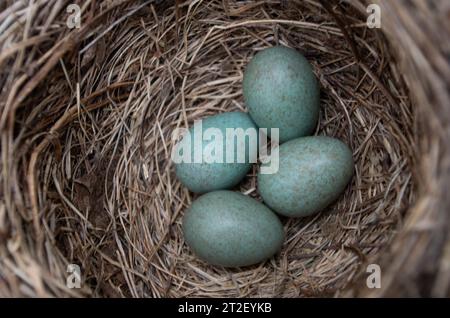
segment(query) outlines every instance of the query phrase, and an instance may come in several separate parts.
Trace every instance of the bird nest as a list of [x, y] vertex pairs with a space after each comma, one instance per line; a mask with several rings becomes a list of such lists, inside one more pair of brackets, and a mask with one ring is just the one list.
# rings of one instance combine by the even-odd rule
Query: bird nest
[[[0, 3], [0, 87], [1, 178], [0, 189], [0, 296], [188, 297], [279, 297], [373, 295], [445, 295], [448, 291], [448, 266], [443, 260], [448, 259], [449, 199], [445, 194], [449, 184], [449, 92], [449, 63], [445, 58], [450, 30], [445, 19], [444, 1], [404, 3], [400, 1], [381, 3], [381, 29], [368, 28], [365, 1], [175, 1], [77, 1], [81, 10], [80, 28], [69, 28], [66, 7], [73, 2], [52, 0], [28, 2], [7, 0]], [[315, 216], [298, 219], [282, 218], [287, 237], [279, 254], [259, 265], [234, 270], [210, 265], [197, 258], [185, 244], [181, 229], [182, 215], [196, 197], [177, 181], [170, 156], [173, 146], [172, 133], [176, 128], [189, 127], [197, 119], [222, 112], [247, 109], [242, 96], [243, 71], [255, 52], [277, 44], [295, 48], [310, 61], [321, 86], [321, 114], [315, 134], [337, 137], [352, 147], [356, 170], [351, 183], [337, 202]], [[259, 200], [254, 167], [242, 183], [234, 189]], [[381, 289], [370, 289], [366, 284], [368, 264], [381, 266]], [[71, 263], [80, 267], [80, 289], [67, 286]]]

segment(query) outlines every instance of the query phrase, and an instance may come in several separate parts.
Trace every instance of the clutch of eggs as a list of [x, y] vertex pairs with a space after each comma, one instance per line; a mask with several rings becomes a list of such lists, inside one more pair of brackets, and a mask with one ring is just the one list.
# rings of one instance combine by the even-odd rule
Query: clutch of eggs
[[[197, 256], [211, 264], [232, 267], [246, 266], [258, 263], [271, 257], [281, 248], [284, 238], [283, 226], [274, 212], [287, 217], [302, 217], [309, 216], [322, 210], [338, 198], [345, 189], [353, 174], [354, 165], [351, 149], [338, 139], [322, 136], [309, 136], [316, 129], [320, 107], [320, 94], [319, 85], [310, 65], [306, 58], [294, 49], [278, 46], [258, 52], [246, 67], [243, 80], [243, 95], [249, 113], [237, 112], [222, 113], [202, 120], [202, 131], [214, 127], [226, 135], [226, 128], [266, 128], [269, 136], [272, 128], [278, 128], [280, 144], [272, 154], [276, 153], [277, 168], [274, 173], [263, 174], [261, 169], [257, 176], [257, 188], [263, 203], [242, 194], [225, 190], [234, 188], [246, 175], [257, 158], [250, 150], [248, 142], [231, 144], [229, 140], [205, 140], [194, 145], [192, 133], [195, 127], [191, 127], [187, 136], [179, 144], [180, 149], [189, 144], [195, 147], [186, 148], [193, 157], [196, 150], [204, 151], [219, 141], [224, 150], [222, 163], [176, 163], [176, 176], [192, 192], [205, 193], [194, 201], [183, 217], [183, 229], [185, 240]], [[235, 153], [245, 152], [245, 162], [226, 163], [226, 147], [231, 147]], [[261, 166], [274, 164], [270, 162]]]

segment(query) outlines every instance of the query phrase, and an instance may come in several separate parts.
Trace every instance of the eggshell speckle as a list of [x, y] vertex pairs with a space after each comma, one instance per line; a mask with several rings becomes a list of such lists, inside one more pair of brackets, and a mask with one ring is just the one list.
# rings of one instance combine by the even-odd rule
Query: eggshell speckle
[[311, 136], [292, 140], [283, 144], [279, 148], [279, 171], [274, 174], [258, 174], [258, 189], [265, 203], [275, 211], [280, 214], [291, 217], [301, 217], [311, 215], [323, 209], [336, 200], [346, 187], [352, 176], [354, 167], [351, 151], [346, 144], [337, 139], [323, 136]]
[[[175, 169], [178, 180], [190, 190], [196, 193], [203, 193], [218, 190], [231, 188], [239, 183], [246, 175], [252, 166], [252, 162], [256, 162], [257, 150], [257, 145], [258, 141], [256, 139], [254, 151], [251, 149], [248, 137], [241, 143], [228, 140], [227, 145], [226, 128], [242, 128], [244, 131], [250, 128], [254, 130], [257, 137], [257, 127], [248, 114], [243, 112], [227, 112], [202, 119], [202, 132], [209, 128], [216, 128], [222, 133], [223, 155], [222, 162], [209, 162], [204, 161], [199, 163], [194, 162], [194, 153], [197, 149], [202, 154], [206, 154], [205, 148], [212, 143], [218, 142], [213, 138], [210, 140], [204, 140], [200, 145], [201, 149], [198, 149], [194, 141], [194, 127], [189, 128], [190, 139], [185, 136], [178, 145], [180, 147], [189, 142], [191, 146], [187, 148], [191, 149], [191, 163], [183, 162], [175, 164]], [[234, 148], [234, 162], [226, 162], [226, 150]], [[238, 162], [238, 153], [245, 153], [245, 158], [244, 162]]]
[[277, 46], [258, 52], [250, 62], [244, 72], [243, 89], [244, 98], [251, 117], [259, 127], [268, 129], [268, 136], [271, 136], [269, 128], [279, 128], [279, 143], [313, 133], [317, 123], [320, 109], [320, 91], [319, 86], [310, 64], [303, 55], [294, 49], [282, 46]]
[[199, 197], [186, 212], [183, 219], [183, 229], [185, 241], [200, 258], [214, 265], [221, 265], [227, 267], [240, 267], [258, 263], [274, 255], [280, 248], [284, 239], [284, 232], [283, 227], [278, 218], [268, 207], [251, 198], [240, 193], [222, 190], [208, 193]]

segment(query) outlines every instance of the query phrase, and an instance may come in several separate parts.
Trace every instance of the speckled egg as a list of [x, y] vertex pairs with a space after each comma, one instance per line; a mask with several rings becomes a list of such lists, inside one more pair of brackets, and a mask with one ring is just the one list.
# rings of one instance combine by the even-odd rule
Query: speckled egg
[[301, 217], [308, 216], [320, 211], [336, 200], [346, 187], [352, 176], [354, 168], [352, 153], [346, 144], [337, 139], [323, 136], [311, 136], [291, 140], [279, 146], [279, 169], [277, 173], [271, 174], [258, 174], [258, 188], [265, 204], [280, 214], [291, 217]]
[[284, 232], [283, 227], [277, 216], [267, 207], [254, 199], [240, 193], [222, 190], [208, 193], [199, 197], [186, 212], [183, 219], [183, 229], [185, 241], [200, 258], [214, 265], [221, 265], [227, 267], [238, 267], [256, 264], [269, 258], [279, 251], [284, 239]]
[[[193, 192], [198, 193], [203, 193], [223, 189], [228, 189], [236, 185], [244, 178], [251, 167], [252, 163], [256, 163], [257, 157], [258, 135], [257, 127], [248, 114], [243, 112], [228, 112], [201, 119], [201, 126], [196, 123], [189, 129], [189, 134], [184, 136], [177, 145], [176, 151], [182, 156], [185, 150], [189, 155], [189, 162], [186, 160], [175, 164], [176, 175], [180, 182]], [[236, 129], [240, 128], [245, 132], [252, 130], [256, 137], [255, 141], [251, 144], [249, 136], [244, 139], [232, 138], [227, 138], [227, 128]], [[199, 135], [201, 131], [200, 142], [195, 142], [195, 134]], [[227, 152], [233, 152], [227, 162]], [[200, 154], [200, 162], [198, 161], [195, 152]], [[221, 138], [214, 134], [217, 132], [221, 133]], [[219, 149], [223, 149], [221, 155]]]
[[299, 137], [311, 134], [315, 129], [318, 119], [320, 107], [319, 103], [320, 97], [320, 91], [319, 86], [310, 64], [304, 56], [294, 49], [282, 46], [276, 46], [259, 52], [253, 58], [248, 65], [244, 73], [243, 84], [243, 91], [245, 102], [249, 110], [249, 114], [257, 125], [262, 128], [267, 128], [270, 137], [270, 128], [279, 128], [279, 142], [281, 143]]

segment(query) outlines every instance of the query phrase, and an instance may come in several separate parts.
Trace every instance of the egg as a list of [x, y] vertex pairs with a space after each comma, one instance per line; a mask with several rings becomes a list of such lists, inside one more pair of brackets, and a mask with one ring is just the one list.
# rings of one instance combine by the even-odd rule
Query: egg
[[243, 91], [244, 99], [250, 115], [254, 121], [259, 127], [268, 129], [268, 136], [271, 136], [270, 128], [279, 128], [279, 143], [313, 133], [318, 120], [320, 107], [319, 103], [320, 91], [319, 86], [310, 64], [304, 56], [294, 49], [282, 46], [277, 46], [259, 51], [252, 59], [245, 69], [243, 80]]
[[204, 194], [194, 201], [183, 217], [183, 230], [185, 241], [197, 256], [213, 265], [221, 265], [225, 267], [241, 267], [259, 263], [271, 257], [281, 248], [284, 238], [284, 229], [277, 216], [267, 207], [254, 199], [240, 193], [224, 190]]
[[[246, 175], [252, 166], [257, 160], [258, 132], [257, 127], [248, 114], [243, 112], [229, 112], [206, 117], [189, 129], [189, 133], [183, 137], [176, 147], [175, 153], [179, 153], [180, 160], [185, 154], [188, 160], [181, 160], [175, 163], [175, 170], [178, 180], [192, 192], [199, 193], [231, 188], [239, 183]], [[228, 138], [227, 129], [232, 131], [249, 133], [242, 138]], [[196, 158], [196, 151], [200, 156]], [[198, 138], [199, 142], [194, 141]]]
[[278, 172], [271, 174], [264, 174], [258, 173], [257, 179], [259, 192], [263, 199], [265, 204], [280, 214], [291, 217], [302, 217], [311, 215], [320, 211], [336, 200], [345, 189], [353, 174], [354, 164], [351, 151], [347, 145], [337, 139], [323, 136], [310, 136], [292, 140], [280, 145], [278, 149]]

